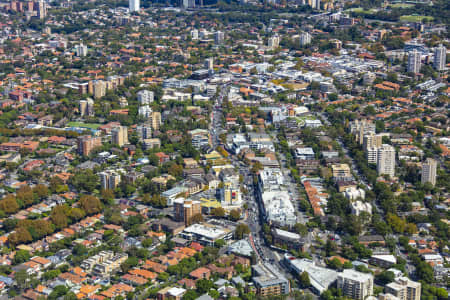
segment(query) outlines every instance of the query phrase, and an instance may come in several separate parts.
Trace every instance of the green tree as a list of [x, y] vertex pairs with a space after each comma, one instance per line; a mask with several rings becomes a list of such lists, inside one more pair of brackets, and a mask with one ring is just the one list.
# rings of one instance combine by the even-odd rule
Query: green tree
[[250, 228], [245, 224], [239, 224], [236, 226], [235, 235], [236, 239], [241, 239], [246, 235], [250, 233]]
[[303, 272], [299, 275], [299, 279], [300, 287], [304, 289], [308, 288], [311, 285], [309, 276], [307, 272]]
[[225, 211], [222, 207], [218, 207], [211, 210], [211, 215], [215, 216], [216, 217], [224, 217], [225, 215]]
[[241, 214], [239, 210], [240, 209], [234, 209], [230, 211], [230, 219], [233, 221], [238, 221], [240, 219], [241, 215]]
[[29, 260], [31, 256], [29, 252], [25, 250], [18, 250], [15, 255], [13, 260], [13, 264], [18, 264], [23, 263]]
[[211, 280], [205, 279], [199, 279], [196, 283], [196, 290], [200, 295], [206, 293], [208, 293], [213, 286], [213, 282]]

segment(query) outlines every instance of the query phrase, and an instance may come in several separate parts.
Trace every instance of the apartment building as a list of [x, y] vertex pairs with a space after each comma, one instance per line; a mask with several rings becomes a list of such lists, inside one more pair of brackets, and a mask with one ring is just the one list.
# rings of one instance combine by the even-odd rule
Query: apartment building
[[113, 190], [118, 186], [121, 181], [121, 176], [116, 171], [110, 170], [108, 170], [103, 172], [99, 173], [101, 188], [104, 190], [108, 189]]
[[148, 105], [154, 102], [154, 92], [152, 91], [146, 90], [142, 90], [137, 93], [137, 95], [138, 101], [140, 105]]
[[77, 149], [79, 154], [84, 156], [88, 156], [95, 148], [102, 146], [102, 142], [100, 137], [94, 137], [86, 135], [87, 136], [82, 136], [78, 137], [77, 144]]
[[120, 269], [121, 264], [125, 262], [129, 256], [125, 253], [121, 253], [113, 256], [105, 261], [95, 264], [93, 268], [93, 274], [100, 276], [107, 276], [112, 274], [116, 272]]
[[389, 145], [385, 144], [383, 144], [377, 151], [377, 171], [379, 175], [389, 175], [391, 178], [395, 176], [395, 159], [396, 153], [395, 148]]
[[436, 160], [435, 160], [431, 158], [427, 158], [427, 159], [422, 165], [422, 171], [421, 180], [422, 184], [424, 184], [428, 182], [432, 184], [434, 186], [436, 183], [436, 174], [437, 164]]
[[120, 146], [120, 147], [126, 144], [128, 144], [128, 128], [125, 126], [119, 126], [117, 127], [112, 129], [111, 134], [112, 132], [112, 144], [114, 144]]
[[364, 135], [363, 140], [363, 148], [366, 152], [367, 150], [368, 149], [373, 147], [377, 148], [381, 147], [382, 143], [382, 135], [373, 133], [374, 132], [370, 132], [369, 134]]
[[83, 270], [87, 272], [91, 272], [96, 264], [101, 263], [106, 261], [114, 256], [114, 253], [111, 251], [101, 251], [100, 253], [89, 258], [83, 261], [80, 266]]
[[184, 225], [189, 225], [193, 216], [200, 214], [201, 214], [201, 205], [200, 201], [188, 200], [183, 198], [179, 198], [174, 200], [174, 206], [175, 220], [179, 222], [183, 222], [186, 224]]
[[331, 166], [332, 170], [332, 174], [334, 178], [348, 178], [352, 177], [351, 171], [349, 165], [347, 164], [334, 164]]
[[276, 267], [272, 265], [259, 263], [259, 264], [253, 266], [252, 268], [253, 282], [255, 286], [256, 290], [256, 294], [261, 297], [273, 296], [280, 295], [288, 294], [290, 291], [290, 286], [289, 282], [281, 273], [277, 271]]
[[148, 123], [152, 125], [153, 130], [159, 130], [162, 122], [161, 115], [161, 113], [159, 112], [152, 112], [149, 117], [148, 119]]
[[363, 119], [364, 120], [356, 120], [350, 123], [350, 131], [355, 135], [356, 139], [359, 143], [359, 144], [363, 144], [363, 139], [364, 135], [366, 135], [370, 133], [375, 133], [376, 129], [375, 125], [372, 121]]
[[419, 300], [421, 293], [421, 283], [413, 281], [405, 277], [401, 277], [392, 282], [386, 285], [386, 292], [391, 294], [397, 297], [401, 300]]
[[344, 296], [354, 299], [362, 300], [369, 296], [373, 295], [373, 275], [356, 271], [351, 269], [345, 269], [344, 271], [338, 274], [337, 281], [337, 287], [342, 290]]

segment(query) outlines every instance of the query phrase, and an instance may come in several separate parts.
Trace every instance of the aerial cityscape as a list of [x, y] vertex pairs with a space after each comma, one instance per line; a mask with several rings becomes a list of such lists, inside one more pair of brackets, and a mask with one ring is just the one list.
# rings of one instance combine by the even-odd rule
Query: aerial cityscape
[[0, 299], [37, 300], [115, 299], [200, 300], [450, 300], [450, 51], [450, 0], [441, 0], [69, 0], [0, 0]]

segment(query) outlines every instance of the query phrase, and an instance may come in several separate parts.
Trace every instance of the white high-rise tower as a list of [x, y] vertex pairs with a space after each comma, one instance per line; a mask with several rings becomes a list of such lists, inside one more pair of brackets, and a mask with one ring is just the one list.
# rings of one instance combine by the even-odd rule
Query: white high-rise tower
[[129, 0], [129, 11], [132, 12], [138, 12], [140, 9], [140, 0]]

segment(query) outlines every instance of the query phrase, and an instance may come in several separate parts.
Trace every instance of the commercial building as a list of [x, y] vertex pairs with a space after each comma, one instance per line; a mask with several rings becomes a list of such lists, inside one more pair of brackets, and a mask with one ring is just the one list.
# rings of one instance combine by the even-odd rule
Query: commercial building
[[129, 11], [132, 12], [138, 12], [140, 9], [140, 0], [129, 0]]
[[192, 217], [196, 215], [201, 214], [201, 201], [187, 200], [183, 198], [178, 198], [173, 201], [174, 207], [174, 216], [176, 221], [185, 223], [185, 225], [189, 225], [191, 222]]
[[100, 147], [102, 146], [102, 142], [100, 137], [94, 137], [86, 135], [87, 136], [82, 136], [78, 137], [77, 142], [77, 149], [79, 154], [84, 156], [88, 156], [95, 148]]
[[120, 146], [120, 147], [126, 144], [128, 144], [128, 130], [126, 126], [119, 126], [117, 127], [112, 129], [111, 134], [112, 132], [112, 144], [114, 144]]
[[401, 277], [392, 282], [386, 285], [386, 292], [391, 294], [397, 297], [401, 300], [419, 300], [421, 293], [421, 283], [413, 281], [405, 277]]
[[409, 52], [407, 66], [407, 71], [413, 73], [418, 73], [420, 72], [421, 64], [421, 53], [416, 50], [412, 50], [414, 51]]
[[110, 170], [108, 170], [103, 172], [99, 173], [101, 188], [104, 190], [108, 189], [113, 190], [118, 186], [121, 180], [121, 176], [116, 171]]
[[294, 226], [297, 220], [294, 207], [286, 190], [281, 190], [279, 191], [271, 191], [265, 192], [261, 194], [261, 198], [263, 203], [263, 210], [264, 216], [267, 222], [274, 224], [278, 226]]
[[318, 266], [311, 260], [305, 259], [294, 259], [291, 257], [286, 256], [285, 261], [291, 270], [292, 271], [299, 275], [304, 272], [308, 274], [312, 288], [319, 294], [321, 294], [336, 282], [339, 273], [334, 270]]
[[271, 296], [288, 294], [290, 291], [290, 285], [288, 280], [277, 270], [275, 266], [268, 264], [264, 264], [260, 263], [252, 267], [253, 282], [255, 286], [257, 295], [263, 297]]
[[435, 49], [434, 54], [434, 58], [433, 65], [436, 70], [439, 71], [445, 70], [446, 64], [446, 54], [447, 50], [446, 49], [443, 45], [440, 45]]
[[214, 246], [214, 243], [219, 239], [227, 241], [232, 239], [235, 228], [236, 227], [230, 226], [225, 227], [223, 226], [205, 223], [200, 224], [194, 224], [187, 227], [180, 233], [181, 237], [187, 240], [199, 242], [201, 244], [208, 246]]
[[344, 296], [359, 300], [363, 300], [367, 297], [373, 295], [373, 275], [356, 271], [351, 269], [345, 269], [344, 271], [338, 274], [337, 281], [337, 287], [342, 290]]
[[435, 160], [431, 158], [427, 158], [427, 159], [422, 165], [422, 171], [421, 180], [422, 184], [424, 184], [428, 182], [432, 184], [434, 186], [436, 183], [436, 174], [437, 164], [436, 160]]
[[291, 232], [276, 228], [272, 228], [271, 233], [272, 233], [273, 243], [281, 245], [285, 245], [290, 248], [300, 249], [303, 251], [304, 242], [302, 238], [299, 234]]
[[396, 155], [395, 148], [389, 145], [385, 144], [383, 144], [377, 151], [377, 171], [379, 175], [389, 175], [391, 178], [395, 176], [395, 157]]

